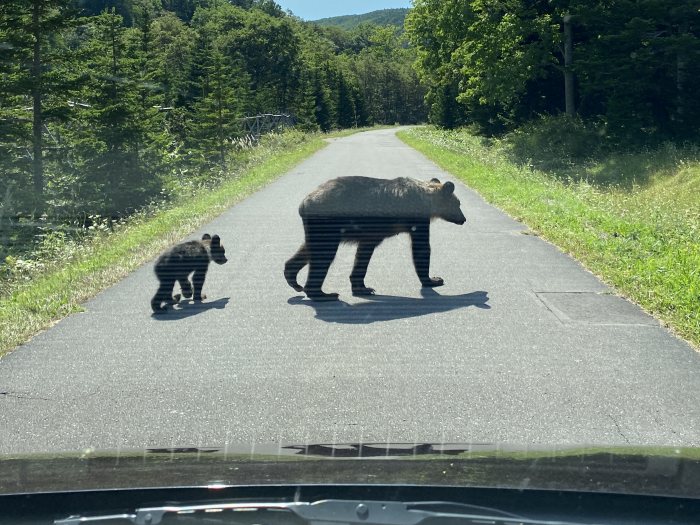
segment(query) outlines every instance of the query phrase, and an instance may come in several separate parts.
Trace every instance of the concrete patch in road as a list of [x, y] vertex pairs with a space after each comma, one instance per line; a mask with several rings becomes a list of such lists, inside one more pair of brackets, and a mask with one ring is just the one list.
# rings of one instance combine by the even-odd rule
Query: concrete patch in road
[[544, 304], [561, 322], [566, 324], [579, 323], [594, 325], [617, 326], [658, 326], [658, 322], [652, 317], [647, 314], [637, 306], [618, 296], [591, 292], [537, 292], [536, 295]]

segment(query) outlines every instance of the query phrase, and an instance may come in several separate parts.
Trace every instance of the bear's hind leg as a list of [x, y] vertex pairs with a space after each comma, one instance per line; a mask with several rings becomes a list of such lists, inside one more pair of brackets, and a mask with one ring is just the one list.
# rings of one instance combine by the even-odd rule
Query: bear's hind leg
[[309, 261], [306, 244], [302, 244], [302, 245], [292, 258], [291, 258], [285, 263], [284, 275], [287, 282], [295, 291], [300, 292], [305, 289], [297, 283], [297, 276], [299, 272]]
[[151, 305], [153, 312], [158, 313], [166, 311], [166, 307], [163, 307], [163, 303], [172, 304], [172, 293], [175, 280], [169, 277], [160, 280], [160, 286], [151, 301]]
[[309, 256], [309, 269], [308, 278], [304, 290], [308, 297], [313, 300], [321, 301], [338, 300], [338, 293], [327, 294], [322, 291], [322, 286], [331, 264], [337, 252], [340, 242], [340, 237], [339, 230], [331, 223], [311, 225], [307, 233], [307, 249]]

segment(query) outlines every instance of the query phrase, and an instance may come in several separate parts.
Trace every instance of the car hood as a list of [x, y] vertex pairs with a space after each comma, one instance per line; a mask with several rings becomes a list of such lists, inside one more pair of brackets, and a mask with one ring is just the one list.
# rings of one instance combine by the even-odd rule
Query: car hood
[[700, 497], [700, 448], [619, 448], [587, 447], [550, 449], [483, 444], [399, 444], [371, 443], [338, 445], [320, 444], [288, 444], [214, 448], [150, 448], [141, 450], [100, 451], [88, 450], [75, 453], [0, 457], [0, 494], [135, 488], [214, 487], [250, 485], [363, 484], [437, 485], [444, 486], [563, 490]]

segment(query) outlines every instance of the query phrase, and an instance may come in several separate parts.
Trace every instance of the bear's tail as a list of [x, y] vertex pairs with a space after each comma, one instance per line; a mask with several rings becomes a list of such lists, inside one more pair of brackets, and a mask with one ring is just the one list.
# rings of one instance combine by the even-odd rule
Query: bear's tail
[[299, 271], [307, 264], [309, 259], [306, 244], [302, 244], [302, 245], [292, 258], [287, 261], [285, 265], [284, 275], [287, 282], [295, 291], [300, 292], [305, 289], [299, 285], [296, 278]]

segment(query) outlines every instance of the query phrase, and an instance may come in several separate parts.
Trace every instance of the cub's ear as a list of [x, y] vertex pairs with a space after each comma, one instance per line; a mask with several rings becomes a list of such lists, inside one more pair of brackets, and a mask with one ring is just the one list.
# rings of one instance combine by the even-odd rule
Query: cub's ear
[[203, 235], [201, 240], [205, 241], [207, 240], [211, 240], [211, 236], [209, 234], [205, 234]]
[[430, 181], [430, 183], [435, 183], [439, 184], [441, 183], [439, 179], [435, 178], [432, 178]]
[[450, 181], [449, 181], [444, 184], [443, 185], [441, 191], [445, 193], [447, 195], [452, 195], [455, 189], [455, 184]]
[[216, 246], [220, 245], [220, 239], [219, 235], [214, 235], [211, 239], [211, 244], [212, 246]]

